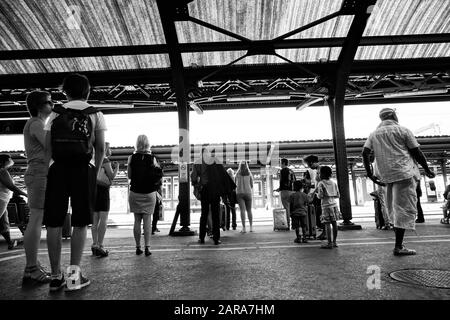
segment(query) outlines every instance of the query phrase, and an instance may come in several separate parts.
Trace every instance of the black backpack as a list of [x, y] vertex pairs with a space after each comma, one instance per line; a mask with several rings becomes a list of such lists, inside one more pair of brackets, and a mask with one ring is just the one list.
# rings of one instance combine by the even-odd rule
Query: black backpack
[[91, 106], [83, 110], [69, 109], [58, 105], [54, 107], [53, 112], [60, 114], [53, 121], [51, 127], [51, 136], [52, 156], [53, 160], [60, 162], [80, 163], [81, 162], [87, 163], [91, 160], [93, 152], [93, 146], [91, 140], [91, 136], [93, 132], [92, 122], [89, 115], [98, 112], [95, 108]]

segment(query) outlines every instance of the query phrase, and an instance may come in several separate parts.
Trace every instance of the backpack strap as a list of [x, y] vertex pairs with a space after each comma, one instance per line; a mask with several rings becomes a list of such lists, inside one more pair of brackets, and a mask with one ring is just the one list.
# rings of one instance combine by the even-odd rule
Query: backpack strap
[[67, 112], [67, 109], [65, 108], [61, 105], [55, 105], [52, 110], [54, 112], [59, 114], [63, 114], [63, 113]]

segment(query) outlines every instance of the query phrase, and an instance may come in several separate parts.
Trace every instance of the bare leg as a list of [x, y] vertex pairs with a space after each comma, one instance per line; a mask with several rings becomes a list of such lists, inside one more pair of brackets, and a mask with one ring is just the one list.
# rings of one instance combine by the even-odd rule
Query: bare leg
[[239, 198], [238, 202], [240, 210], [241, 219], [242, 227], [242, 232], [246, 232], [245, 221], [246, 217], [245, 214], [245, 204], [243, 199], [241, 198]]
[[329, 244], [332, 243], [331, 225], [330, 223], [326, 223], [325, 226], [326, 233], [327, 239]]
[[136, 246], [136, 247], [140, 247], [141, 246], [140, 242], [141, 236], [141, 226], [142, 214], [136, 213], [134, 213], [135, 218], [134, 225], [134, 235]]
[[47, 242], [49, 257], [51, 268], [51, 274], [55, 276], [59, 275], [61, 272], [60, 262], [61, 258], [62, 234], [62, 227], [47, 227]]
[[26, 267], [32, 267], [37, 265], [37, 254], [40, 243], [43, 214], [43, 209], [36, 209], [30, 208], [30, 216], [28, 224], [24, 234], [24, 246], [26, 257]]
[[252, 201], [250, 197], [250, 200], [246, 201], [246, 207], [247, 215], [249, 220], [250, 228], [250, 232], [253, 232], [252, 221], [253, 221], [252, 210]]
[[70, 264], [80, 266], [81, 261], [84, 247], [87, 233], [87, 226], [81, 227], [75, 227], [74, 225], [73, 229], [71, 241], [71, 253]]
[[143, 217], [143, 223], [144, 235], [145, 247], [149, 247], [150, 245], [151, 224], [151, 219], [152, 215], [148, 214], [144, 214]]
[[101, 211], [100, 213], [99, 211], [98, 222], [98, 230], [97, 228], [98, 235], [98, 239], [97, 243], [99, 246], [103, 246], [103, 243], [105, 235], [107, 228], [107, 221], [109, 212], [107, 211]]
[[91, 229], [92, 237], [92, 246], [94, 247], [98, 246], [98, 234], [99, 220], [99, 216], [100, 212], [94, 212], [93, 215], [93, 221]]
[[333, 242], [336, 243], [337, 236], [338, 232], [337, 223], [336, 221], [332, 221], [331, 223], [333, 228]]

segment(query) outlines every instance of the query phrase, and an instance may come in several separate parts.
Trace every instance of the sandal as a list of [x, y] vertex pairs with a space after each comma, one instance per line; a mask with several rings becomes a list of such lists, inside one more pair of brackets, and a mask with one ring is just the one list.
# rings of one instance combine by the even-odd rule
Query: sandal
[[45, 270], [37, 265], [32, 267], [27, 267], [24, 272], [23, 279], [22, 278], [23, 284], [24, 284], [28, 282], [47, 283], [51, 282], [51, 278], [49, 274], [45, 272]]

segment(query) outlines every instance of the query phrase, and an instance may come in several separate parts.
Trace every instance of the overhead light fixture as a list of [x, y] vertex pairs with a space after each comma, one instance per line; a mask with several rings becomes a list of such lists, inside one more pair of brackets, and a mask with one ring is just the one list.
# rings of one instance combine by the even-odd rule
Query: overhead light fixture
[[231, 97], [227, 98], [228, 103], [229, 102], [237, 102], [256, 101], [261, 101], [280, 100], [290, 100], [291, 95], [285, 95], [281, 96], [275, 95], [267, 95], [265, 96], [255, 96], [235, 97]]
[[106, 104], [92, 104], [90, 105], [98, 109], [108, 109], [112, 108], [125, 109], [129, 109], [134, 108], [134, 104], [108, 104], [104, 103]]
[[200, 115], [203, 114], [203, 108], [201, 108], [201, 106], [195, 102], [194, 101], [190, 101], [189, 104], [192, 109], [198, 114]]
[[297, 104], [296, 110], [299, 111], [300, 111], [314, 104], [323, 100], [323, 98], [322, 97], [319, 97], [315, 98], [311, 98], [303, 100], [298, 106]]
[[444, 94], [448, 92], [447, 88], [441, 88], [439, 89], [421, 90], [411, 91], [395, 92], [389, 93], [385, 93], [383, 94], [384, 98], [395, 98], [411, 96], [431, 95], [436, 94]]

